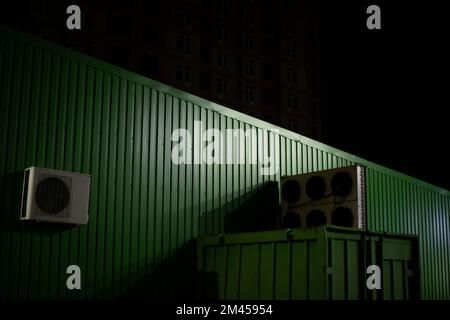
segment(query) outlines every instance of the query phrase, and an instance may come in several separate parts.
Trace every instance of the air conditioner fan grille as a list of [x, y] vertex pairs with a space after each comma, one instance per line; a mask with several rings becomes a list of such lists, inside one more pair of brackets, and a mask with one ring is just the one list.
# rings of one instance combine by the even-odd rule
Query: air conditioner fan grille
[[70, 197], [70, 192], [64, 181], [56, 177], [46, 177], [38, 183], [36, 187], [35, 200], [38, 207], [45, 213], [54, 215], [58, 214], [66, 208], [69, 203]]

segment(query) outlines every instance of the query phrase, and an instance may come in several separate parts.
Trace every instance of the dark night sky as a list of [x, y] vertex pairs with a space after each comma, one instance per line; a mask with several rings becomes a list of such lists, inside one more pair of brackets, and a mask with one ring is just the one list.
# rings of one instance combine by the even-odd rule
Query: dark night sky
[[[450, 36], [445, 29], [449, 12], [438, 1], [433, 4], [429, 1], [421, 5], [403, 1], [370, 1], [331, 1], [321, 7], [321, 58], [322, 88], [326, 130], [328, 134], [327, 143], [344, 150], [450, 190], [450, 157], [448, 153], [449, 120], [447, 110], [449, 106]], [[366, 25], [366, 7], [371, 4], [378, 4], [381, 9], [382, 30], [367, 30]]]

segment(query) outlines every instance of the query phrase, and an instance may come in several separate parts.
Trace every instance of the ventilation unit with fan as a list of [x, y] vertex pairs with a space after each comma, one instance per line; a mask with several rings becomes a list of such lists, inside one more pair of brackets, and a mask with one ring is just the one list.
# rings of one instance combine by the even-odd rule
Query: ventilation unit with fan
[[353, 228], [366, 229], [366, 213], [365, 168], [359, 165], [315, 172], [292, 176], [286, 176], [281, 179], [282, 217], [282, 228], [312, 227], [326, 224]]
[[21, 220], [41, 221], [74, 224], [87, 224], [89, 215], [88, 216], [90, 185], [90, 175], [78, 173], [35, 167], [32, 167], [25, 170], [24, 175], [21, 212]]

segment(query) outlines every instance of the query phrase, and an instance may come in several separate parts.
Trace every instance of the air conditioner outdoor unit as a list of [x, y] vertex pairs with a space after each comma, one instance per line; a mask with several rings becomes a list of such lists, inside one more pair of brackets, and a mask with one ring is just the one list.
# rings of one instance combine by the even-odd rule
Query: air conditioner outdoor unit
[[89, 206], [90, 180], [90, 175], [86, 174], [34, 167], [31, 167], [25, 170], [24, 175], [21, 212], [20, 220], [25, 220], [74, 224], [87, 224], [89, 216], [88, 212]]
[[286, 176], [281, 179], [282, 217], [282, 227], [287, 228], [310, 227], [326, 224], [353, 228], [366, 229], [366, 200], [365, 177], [365, 167], [358, 165], [352, 166], [309, 173], [292, 176]]

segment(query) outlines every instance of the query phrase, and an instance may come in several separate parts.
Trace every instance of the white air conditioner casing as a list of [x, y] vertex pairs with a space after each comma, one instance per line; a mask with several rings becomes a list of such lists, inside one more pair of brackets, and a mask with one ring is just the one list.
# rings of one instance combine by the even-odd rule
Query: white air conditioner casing
[[22, 198], [21, 215], [20, 219], [23, 220], [74, 224], [88, 224], [89, 214], [90, 175], [86, 174], [34, 167], [30, 167], [25, 170], [24, 175]]
[[[365, 167], [358, 165], [351, 166], [313, 172], [299, 175], [282, 177], [280, 189], [281, 191], [281, 222], [283, 227], [287, 227], [283, 223], [285, 215], [289, 212], [289, 218], [294, 212], [300, 219], [301, 228], [308, 227], [307, 221], [308, 213], [312, 210], [318, 210], [324, 213], [326, 220], [326, 224], [361, 229], [365, 229], [367, 224], [366, 211], [366, 194]], [[314, 190], [320, 189], [322, 196], [317, 197], [313, 199], [306, 193], [308, 181], [313, 178], [320, 182], [315, 185], [322, 185]], [[335, 179], [334, 189], [333, 186], [333, 179], [336, 175], [352, 181], [350, 186], [343, 183], [346, 188], [339, 188], [339, 184], [335, 183], [340, 179]], [[345, 218], [350, 210], [353, 219]], [[339, 193], [345, 189], [349, 192]], [[343, 218], [339, 221], [340, 213]], [[341, 222], [351, 220], [351, 222]]]

